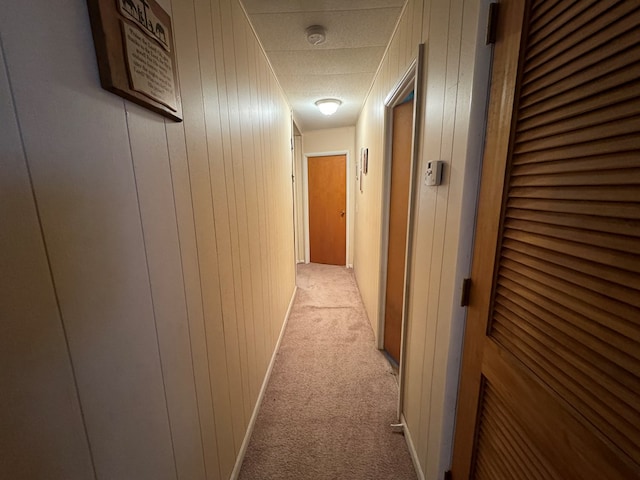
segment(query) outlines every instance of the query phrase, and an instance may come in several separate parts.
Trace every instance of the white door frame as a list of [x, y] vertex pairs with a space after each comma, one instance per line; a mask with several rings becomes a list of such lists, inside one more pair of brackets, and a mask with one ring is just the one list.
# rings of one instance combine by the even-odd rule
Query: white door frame
[[393, 119], [393, 108], [401, 103], [412, 90], [414, 94], [413, 125], [412, 137], [408, 211], [404, 282], [403, 303], [401, 325], [401, 339], [399, 365], [399, 393], [397, 409], [398, 422], [401, 418], [404, 397], [406, 342], [406, 331], [407, 327], [413, 243], [414, 222], [417, 192], [419, 191], [420, 176], [418, 171], [419, 165], [419, 142], [423, 104], [422, 98], [424, 44], [419, 44], [417, 56], [385, 99], [385, 144], [382, 229], [381, 236], [380, 275], [378, 337], [378, 349], [384, 349], [384, 334], [388, 252], [390, 207]]
[[349, 249], [351, 240], [350, 235], [349, 223], [351, 218], [351, 213], [349, 209], [351, 202], [352, 188], [350, 180], [352, 168], [348, 150], [335, 151], [312, 153], [305, 153], [303, 157], [302, 168], [303, 184], [303, 208], [305, 259], [305, 263], [310, 263], [309, 219], [308, 182], [308, 157], [316, 157], [340, 155], [345, 155], [346, 160], [346, 209], [345, 207], [346, 216], [345, 220], [346, 224], [346, 247], [345, 258], [346, 266], [350, 267], [349, 262]]

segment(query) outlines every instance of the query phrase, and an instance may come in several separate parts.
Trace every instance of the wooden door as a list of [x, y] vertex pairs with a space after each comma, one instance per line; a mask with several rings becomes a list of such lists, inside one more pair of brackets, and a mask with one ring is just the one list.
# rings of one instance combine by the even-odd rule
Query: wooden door
[[581, 2], [501, 0], [494, 60], [488, 124], [473, 265], [471, 295], [465, 338], [452, 475], [453, 479], [603, 479], [640, 479], [640, 86], [639, 1], [585, 1]]
[[411, 167], [411, 157], [413, 122], [413, 99], [393, 108], [392, 154], [388, 246], [385, 309], [384, 334], [383, 346], [385, 350], [398, 364], [400, 359], [402, 320], [404, 300], [408, 210]]
[[308, 157], [308, 164], [309, 234], [310, 248], [310, 261], [316, 263], [342, 265], [346, 265], [346, 155], [341, 155], [330, 156]]

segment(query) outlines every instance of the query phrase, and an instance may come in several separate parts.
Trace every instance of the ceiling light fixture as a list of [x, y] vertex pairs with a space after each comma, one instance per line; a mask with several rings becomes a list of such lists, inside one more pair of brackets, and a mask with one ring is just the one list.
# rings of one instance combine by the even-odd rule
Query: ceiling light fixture
[[312, 45], [316, 46], [321, 44], [325, 42], [326, 38], [326, 30], [323, 26], [317, 25], [313, 25], [306, 28], [306, 33], [307, 41]]
[[315, 102], [315, 104], [318, 108], [323, 114], [328, 116], [334, 114], [342, 103], [339, 99], [322, 99]]

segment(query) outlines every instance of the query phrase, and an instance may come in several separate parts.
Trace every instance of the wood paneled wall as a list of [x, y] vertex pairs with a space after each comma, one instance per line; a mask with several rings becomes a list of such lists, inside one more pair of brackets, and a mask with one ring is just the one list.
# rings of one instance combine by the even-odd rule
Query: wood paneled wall
[[395, 32], [379, 68], [358, 121], [356, 129], [356, 152], [364, 147], [368, 148], [369, 164], [368, 174], [363, 177], [363, 193], [357, 185], [355, 195], [356, 211], [355, 220], [354, 269], [364, 303], [377, 340], [378, 336], [381, 240], [384, 170], [385, 113], [384, 102], [386, 97], [403, 75], [417, 54], [422, 32], [422, 0], [408, 0], [403, 11]]
[[47, 2], [3, 2], [0, 23], [0, 320], [0, 477], [15, 479], [227, 479], [231, 474], [295, 288], [289, 107], [237, 0], [162, 0], [173, 19], [185, 122], [174, 123], [100, 89], [86, 4], [83, 0], [66, 0], [53, 6]]
[[444, 160], [444, 183], [438, 187], [426, 187], [420, 182], [416, 201], [408, 319], [403, 413], [406, 421], [408, 435], [425, 478], [441, 478], [450, 465], [465, 308], [459, 307], [461, 281], [469, 272], [479, 175], [482, 152], [490, 55], [490, 47], [484, 47], [484, 25], [488, 1], [460, 0], [409, 0], [358, 121], [356, 148], [369, 147], [369, 175], [365, 176], [364, 193], [356, 193], [355, 273], [373, 329], [377, 333], [379, 320], [381, 232], [382, 227], [384, 140], [384, 99], [401, 78], [416, 55], [418, 42], [425, 42], [422, 126], [419, 142], [419, 176], [423, 178], [427, 161]]

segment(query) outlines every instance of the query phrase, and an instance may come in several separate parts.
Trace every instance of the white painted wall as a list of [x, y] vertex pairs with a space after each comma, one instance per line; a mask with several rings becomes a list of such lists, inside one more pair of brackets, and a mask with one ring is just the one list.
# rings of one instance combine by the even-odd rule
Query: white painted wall
[[100, 88], [86, 2], [66, 0], [55, 5], [41, 1], [3, 2], [0, 20], [0, 303], [0, 479], [229, 479], [242, 443], [293, 292], [295, 282], [289, 108], [237, 0], [161, 0], [173, 18], [185, 122], [176, 124]]
[[466, 311], [459, 306], [461, 281], [469, 272], [482, 148], [491, 50], [484, 45], [484, 29], [488, 0], [409, 0], [377, 75], [358, 122], [356, 134], [356, 148], [369, 147], [370, 174], [365, 177], [364, 192], [356, 195], [355, 254], [355, 273], [374, 332], [378, 332], [380, 291], [381, 226], [382, 222], [384, 142], [384, 99], [402, 76], [417, 53], [417, 46], [420, 41], [426, 44], [423, 92], [426, 104], [421, 108], [422, 130], [419, 140], [419, 174], [423, 177], [427, 161], [443, 160], [445, 164], [443, 185], [436, 187], [420, 186], [416, 201], [407, 332], [403, 413], [407, 427], [407, 435], [414, 447], [421, 472], [426, 479], [439, 479], [450, 466], [463, 329]]
[[[329, 155], [340, 153], [347, 153], [347, 265], [353, 266], [354, 250], [353, 244], [355, 219], [356, 165], [360, 154], [355, 151], [355, 127], [343, 127], [339, 128], [302, 132], [302, 155], [300, 168], [301, 176], [306, 175], [303, 165], [304, 157], [314, 156]], [[297, 184], [302, 199], [306, 198], [304, 177], [302, 181]], [[302, 222], [308, 221], [308, 213], [304, 208]], [[308, 250], [308, 239], [305, 235], [305, 244]]]

